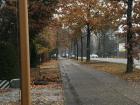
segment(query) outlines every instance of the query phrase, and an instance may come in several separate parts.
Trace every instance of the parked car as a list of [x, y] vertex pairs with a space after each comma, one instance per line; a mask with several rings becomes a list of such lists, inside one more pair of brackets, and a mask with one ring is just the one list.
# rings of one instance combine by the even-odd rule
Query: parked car
[[66, 55], [67, 54], [62, 54], [62, 58], [63, 56], [65, 59]]
[[74, 58], [76, 56], [73, 54], [69, 56], [71, 57], [69, 58]]
[[93, 58], [98, 58], [98, 55], [96, 54], [91, 54], [90, 57]]
[[63, 52], [62, 57], [66, 58], [70, 55], [68, 53], [64, 53]]
[[56, 58], [56, 54], [54, 54], [50, 56], [53, 58]]
[[71, 54], [71, 57], [75, 57], [74, 53], [72, 56]]

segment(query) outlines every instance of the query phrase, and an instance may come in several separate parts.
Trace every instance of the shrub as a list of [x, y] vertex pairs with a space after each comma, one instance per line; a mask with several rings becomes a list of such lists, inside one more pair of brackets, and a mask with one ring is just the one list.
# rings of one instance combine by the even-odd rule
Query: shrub
[[16, 49], [12, 44], [3, 42], [0, 42], [0, 80], [5, 80], [3, 79], [10, 80], [14, 78], [18, 78], [19, 76], [19, 67], [18, 58], [18, 54]]

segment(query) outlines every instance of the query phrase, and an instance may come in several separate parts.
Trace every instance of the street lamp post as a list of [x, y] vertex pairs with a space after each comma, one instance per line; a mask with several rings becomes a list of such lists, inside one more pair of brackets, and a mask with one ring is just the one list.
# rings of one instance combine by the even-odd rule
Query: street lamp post
[[29, 29], [28, 24], [28, 13], [27, 0], [19, 0], [19, 15], [20, 31], [20, 51], [21, 67], [21, 105], [31, 105], [30, 86], [30, 64], [29, 49], [29, 31], [28, 27]]

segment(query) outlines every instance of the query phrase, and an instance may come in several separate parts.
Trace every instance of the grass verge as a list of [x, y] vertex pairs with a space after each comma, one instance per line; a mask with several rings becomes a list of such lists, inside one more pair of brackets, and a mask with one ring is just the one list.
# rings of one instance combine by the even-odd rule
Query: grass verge
[[131, 73], [125, 73], [126, 67], [126, 65], [124, 64], [112, 63], [106, 62], [95, 61], [87, 63], [85, 62], [81, 62], [81, 63], [86, 65], [97, 70], [109, 73], [113, 75], [115, 75], [122, 79], [130, 81], [134, 81], [135, 82], [139, 81], [140, 83], [140, 69], [133, 69], [135, 70]]
[[51, 61], [41, 64], [39, 68], [32, 69], [31, 72], [31, 82], [35, 80], [45, 80], [49, 82], [47, 83], [53, 83], [51, 82], [57, 83], [61, 82], [60, 74], [59, 70], [58, 61], [56, 60], [51, 60]]

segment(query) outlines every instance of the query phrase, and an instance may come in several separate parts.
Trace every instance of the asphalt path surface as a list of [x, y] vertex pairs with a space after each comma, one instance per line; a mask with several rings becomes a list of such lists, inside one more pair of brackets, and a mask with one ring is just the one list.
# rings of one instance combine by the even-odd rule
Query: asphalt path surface
[[64, 59], [60, 59], [60, 64], [59, 62], [61, 74], [64, 86], [65, 105], [140, 105], [140, 84], [131, 82], [132, 83], [126, 82], [128, 81], [121, 80], [117, 77], [113, 76], [112, 75], [107, 73], [94, 70], [86, 66], [79, 64], [72, 60]]

